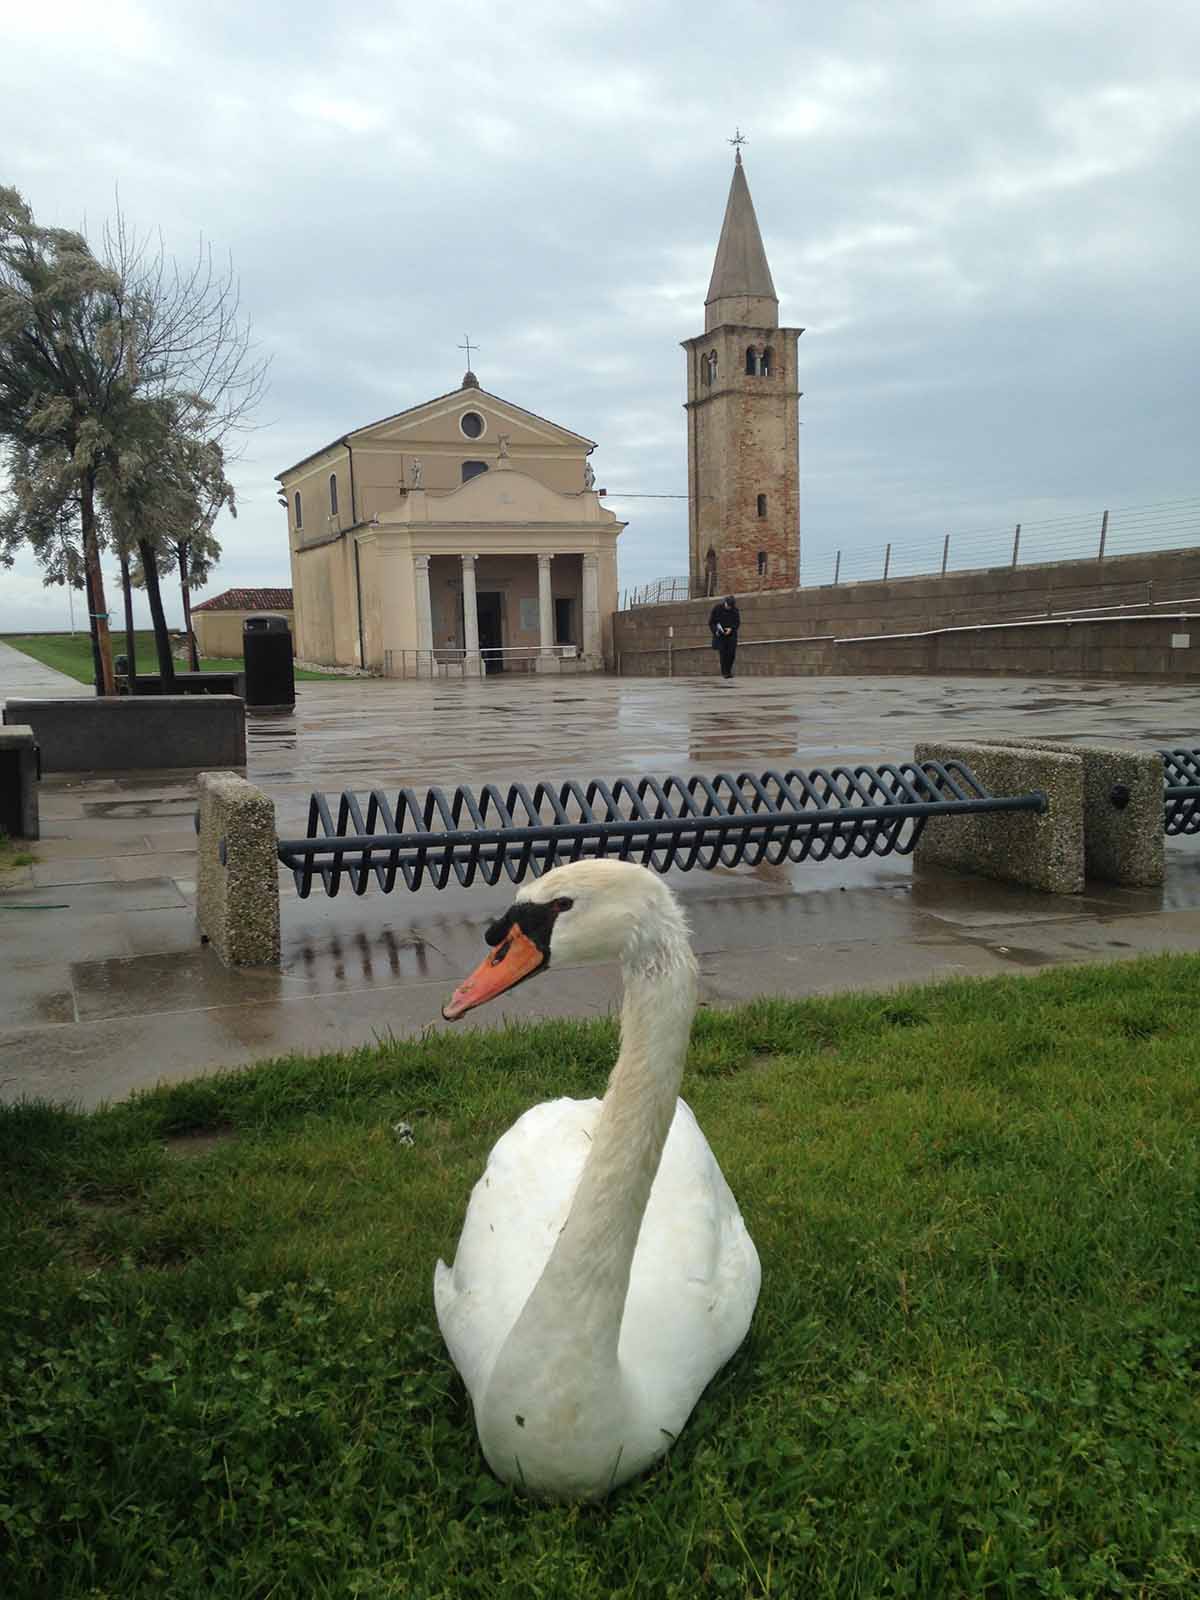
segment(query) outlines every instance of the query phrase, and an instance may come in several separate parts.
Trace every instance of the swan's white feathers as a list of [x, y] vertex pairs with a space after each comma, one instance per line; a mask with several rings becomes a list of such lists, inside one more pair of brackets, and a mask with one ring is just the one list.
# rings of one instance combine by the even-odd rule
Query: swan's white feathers
[[648, 1467], [670, 1447], [708, 1382], [736, 1349], [749, 1328], [759, 1289], [760, 1265], [735, 1200], [690, 1109], [677, 1097], [696, 997], [696, 967], [682, 910], [662, 879], [628, 862], [586, 861], [555, 868], [517, 898], [551, 906], [549, 960], [621, 959], [625, 983], [621, 1049], [604, 1101], [562, 1099], [533, 1107], [498, 1141], [471, 1196], [453, 1267], [437, 1264], [435, 1294], [439, 1325], [472, 1399], [481, 1446], [494, 1472], [534, 1492], [569, 1499], [594, 1499]]
[[[743, 1340], [758, 1296], [760, 1274], [758, 1258], [732, 1194], [689, 1106], [679, 1099], [637, 1241], [619, 1346], [620, 1363], [670, 1431], [677, 1432], [706, 1384]], [[436, 1312], [445, 1342], [471, 1396], [478, 1406], [499, 1352], [538, 1281], [569, 1211], [602, 1102], [561, 1099], [531, 1107], [496, 1144], [472, 1193], [452, 1270], [439, 1261], [435, 1282]]]

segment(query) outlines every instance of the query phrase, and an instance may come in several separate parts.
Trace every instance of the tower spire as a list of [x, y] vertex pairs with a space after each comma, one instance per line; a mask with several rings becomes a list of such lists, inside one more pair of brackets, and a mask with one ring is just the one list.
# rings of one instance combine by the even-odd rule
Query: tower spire
[[706, 327], [710, 329], [728, 323], [778, 326], [778, 301], [741, 158], [740, 145], [746, 141], [738, 129], [730, 142], [735, 148], [735, 164], [712, 275], [706, 296]]

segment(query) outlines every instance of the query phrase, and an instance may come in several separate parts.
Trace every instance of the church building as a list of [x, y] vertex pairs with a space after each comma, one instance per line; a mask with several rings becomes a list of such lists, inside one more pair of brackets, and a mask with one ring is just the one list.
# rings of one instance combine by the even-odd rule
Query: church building
[[483, 672], [601, 670], [611, 653], [611, 619], [617, 603], [616, 541], [625, 524], [602, 504], [588, 459], [594, 442], [482, 389], [470, 370], [456, 390], [344, 435], [277, 475], [288, 519], [295, 620], [295, 652], [302, 661], [367, 668], [394, 677], [480, 676]]
[[804, 329], [779, 326], [778, 301], [742, 163], [739, 136], [735, 142], [735, 166], [705, 306], [705, 333], [682, 342], [687, 355], [689, 565], [692, 595], [717, 595], [796, 587], [799, 583], [798, 338]]

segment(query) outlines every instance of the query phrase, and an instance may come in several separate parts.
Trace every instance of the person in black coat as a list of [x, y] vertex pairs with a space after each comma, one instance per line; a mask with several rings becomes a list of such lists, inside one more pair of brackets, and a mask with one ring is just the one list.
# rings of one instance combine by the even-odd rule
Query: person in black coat
[[709, 625], [712, 636], [712, 647], [718, 650], [722, 676], [727, 679], [732, 677], [740, 624], [740, 615], [734, 596], [729, 595], [715, 605], [710, 613]]

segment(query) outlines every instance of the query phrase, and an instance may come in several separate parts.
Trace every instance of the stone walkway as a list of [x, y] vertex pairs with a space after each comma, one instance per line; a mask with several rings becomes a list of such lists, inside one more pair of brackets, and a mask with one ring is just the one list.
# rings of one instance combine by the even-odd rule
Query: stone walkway
[[[0, 892], [0, 1099], [34, 1096], [94, 1105], [142, 1086], [297, 1050], [334, 1050], [441, 1026], [440, 1003], [482, 954], [481, 928], [512, 899], [512, 886], [300, 899], [282, 872], [282, 970], [229, 972], [199, 943], [193, 915], [195, 777], [184, 772], [117, 776], [58, 775], [43, 783], [38, 864], [13, 874]], [[309, 791], [413, 787], [471, 781], [705, 772], [909, 758], [916, 740], [931, 735], [1046, 734], [1167, 744], [1198, 743], [1194, 688], [1017, 680], [844, 679], [650, 680], [571, 678], [438, 685], [355, 680], [301, 684], [294, 716], [250, 718], [248, 776], [274, 796], [280, 834], [303, 834]], [[1200, 840], [1173, 842], [1164, 891], [1096, 888], [1081, 898], [1056, 898], [947, 874], [913, 873], [907, 860], [672, 875], [693, 922], [706, 1004], [726, 1004], [764, 993], [802, 995], [960, 975], [984, 975], [1168, 949], [1200, 950]], [[558, 969], [478, 1014], [481, 1027], [518, 1017], [604, 1014], [620, 989], [613, 969]], [[0, 699], [29, 691], [5, 676], [8, 653], [0, 653]]]
[[86, 697], [94, 694], [94, 689], [55, 669], [46, 665], [0, 640], [0, 701], [8, 699], [45, 699]]

